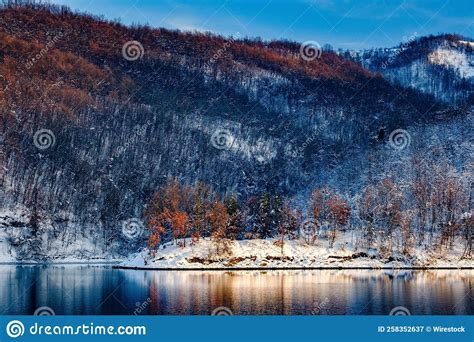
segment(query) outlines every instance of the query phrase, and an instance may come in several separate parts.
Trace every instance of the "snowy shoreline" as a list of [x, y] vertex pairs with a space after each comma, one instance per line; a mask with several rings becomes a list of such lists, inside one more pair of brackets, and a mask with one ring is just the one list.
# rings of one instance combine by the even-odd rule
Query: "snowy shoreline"
[[473, 270], [474, 266], [464, 266], [456, 267], [452, 266], [440, 267], [430, 267], [402, 266], [387, 266], [383, 267], [369, 266], [365, 267], [361, 266], [353, 267], [347, 266], [327, 267], [323, 266], [319, 267], [253, 267], [255, 268], [247, 267], [225, 267], [217, 268], [219, 267], [209, 268], [168, 268], [146, 267], [140, 267], [119, 265], [115, 265], [111, 267], [115, 269], [134, 270], [168, 271], [262, 271], [285, 270], [375, 270], [373, 271], [380, 270]]
[[462, 258], [462, 245], [457, 245], [445, 254], [415, 248], [409, 258], [395, 253], [390, 256], [383, 256], [375, 249], [353, 249], [349, 242], [341, 243], [333, 248], [326, 248], [327, 241], [320, 241], [315, 245], [309, 245], [300, 240], [285, 241], [282, 254], [281, 248], [275, 244], [278, 240], [268, 239], [265, 240], [251, 240], [229, 241], [229, 253], [218, 255], [214, 253], [215, 245], [212, 241], [202, 240], [194, 245], [187, 241], [186, 247], [180, 247], [170, 243], [166, 244], [159, 249], [153, 258], [146, 249], [131, 256], [128, 260], [112, 267], [123, 269], [150, 270], [288, 270], [349, 269], [474, 269], [474, 263], [472, 257]]

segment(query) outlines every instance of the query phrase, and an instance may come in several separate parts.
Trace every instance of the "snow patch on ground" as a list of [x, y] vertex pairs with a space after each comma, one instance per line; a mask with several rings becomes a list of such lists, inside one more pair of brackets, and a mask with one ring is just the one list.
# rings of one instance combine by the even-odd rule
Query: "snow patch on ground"
[[464, 53], [454, 50], [443, 48], [438, 48], [438, 49], [429, 54], [428, 57], [429, 61], [433, 64], [439, 65], [443, 65], [448, 67], [453, 68], [459, 73], [461, 77], [467, 78], [474, 77], [474, 66], [471, 61], [469, 61], [467, 57]]
[[474, 42], [462, 40], [459, 40], [458, 42], [463, 45], [467, 45], [474, 48]]
[[131, 256], [128, 260], [120, 264], [121, 267], [134, 268], [165, 269], [196, 269], [263, 268], [276, 268], [280, 269], [291, 268], [368, 268], [441, 267], [473, 267], [472, 259], [460, 259], [464, 251], [460, 242], [447, 254], [421, 249], [414, 250], [410, 259], [400, 256], [385, 258], [381, 256], [377, 250], [357, 249], [352, 248], [350, 234], [346, 234], [333, 248], [327, 248], [327, 241], [318, 241], [312, 246], [299, 239], [284, 242], [283, 255], [276, 239], [229, 241], [230, 253], [218, 256], [216, 252], [216, 246], [211, 240], [202, 240], [194, 245], [187, 241], [186, 247], [180, 247], [170, 243], [164, 245], [159, 249], [154, 257], [149, 256], [148, 251], [144, 250]]
[[15, 232], [19, 232], [22, 228], [28, 221], [28, 216], [26, 208], [22, 207], [16, 207], [10, 210], [8, 209], [3, 209], [0, 213], [0, 263], [8, 263], [15, 262], [18, 258], [16, 251], [12, 246], [12, 242], [15, 238]]
[[0, 229], [0, 263], [8, 263], [15, 262], [16, 260], [16, 254], [11, 248], [9, 243], [8, 242], [8, 237], [7, 233], [3, 230]]
[[[50, 237], [46, 231], [40, 240], [42, 253], [35, 255], [32, 247], [35, 241], [31, 237], [31, 229], [29, 226], [30, 215], [27, 209], [23, 206], [17, 206], [10, 209], [3, 208], [0, 212], [0, 264], [5, 263], [111, 263], [109, 262], [118, 263], [124, 259], [110, 252], [112, 245], [108, 250], [101, 244], [97, 242], [93, 235], [86, 237], [78, 235], [77, 239], [66, 244], [61, 238]], [[91, 227], [90, 231], [94, 231], [94, 227]], [[43, 224], [50, 225], [49, 221]]]

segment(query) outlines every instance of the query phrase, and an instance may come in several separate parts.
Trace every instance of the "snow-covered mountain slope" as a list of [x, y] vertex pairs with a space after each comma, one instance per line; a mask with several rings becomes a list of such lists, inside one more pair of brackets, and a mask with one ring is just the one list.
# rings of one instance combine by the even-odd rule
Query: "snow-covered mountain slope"
[[474, 77], [474, 58], [472, 55], [448, 48], [441, 47], [436, 50], [428, 55], [428, 59], [429, 63], [436, 65], [440, 65], [446, 67], [446, 68], [455, 70], [458, 75], [462, 78], [467, 79]]
[[449, 34], [437, 36], [419, 37], [414, 36], [396, 48], [386, 49], [377, 49], [355, 52], [346, 52], [341, 54], [357, 62], [372, 71], [379, 72], [394, 83], [413, 88], [432, 95], [441, 100], [456, 105], [464, 105], [473, 101], [474, 87], [474, 42], [469, 38]]
[[[86, 15], [74, 13], [67, 8], [32, 4], [24, 6], [7, 6], [0, 9], [0, 102], [1, 122], [0, 209], [18, 216], [0, 223], [20, 259], [53, 259], [80, 256], [126, 255], [145, 243], [146, 235], [132, 242], [122, 233], [123, 223], [130, 219], [143, 220], [144, 211], [154, 192], [172, 176], [184, 184], [207, 183], [220, 195], [232, 193], [243, 203], [250, 197], [264, 193], [280, 194], [303, 206], [313, 188], [329, 185], [352, 199], [369, 180], [383, 178], [388, 167], [402, 158], [390, 145], [391, 132], [402, 128], [414, 135], [411, 144], [403, 156], [406, 161], [418, 154], [430, 156], [435, 148], [445, 154], [450, 167], [461, 170], [467, 165], [472, 152], [465, 147], [464, 122], [472, 115], [465, 109], [454, 108], [420, 92], [391, 84], [384, 78], [332, 52], [324, 51], [318, 59], [301, 58], [300, 44], [285, 41], [267, 42], [248, 39], [239, 40], [199, 33], [187, 33], [146, 27], [132, 28]], [[439, 87], [439, 78], [420, 65], [420, 74], [408, 73], [412, 81], [431, 87]], [[123, 55], [123, 47], [130, 41], [137, 42], [139, 57]], [[415, 138], [433, 132], [441, 132], [437, 141]], [[452, 95], [464, 99], [466, 94], [450, 87]], [[446, 131], [456, 132], [452, 138]]]

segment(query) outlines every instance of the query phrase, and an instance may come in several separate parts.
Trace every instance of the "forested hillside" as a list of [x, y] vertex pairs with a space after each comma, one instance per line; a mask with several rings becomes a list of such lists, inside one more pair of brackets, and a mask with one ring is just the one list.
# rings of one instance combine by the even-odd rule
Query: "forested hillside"
[[453, 34], [444, 34], [436, 36], [419, 37], [415, 34], [408, 38], [397, 47], [354, 52], [349, 51], [340, 54], [349, 59], [357, 62], [364, 67], [374, 72], [380, 72], [390, 81], [394, 83], [420, 90], [421, 92], [434, 95], [438, 100], [457, 106], [473, 105], [474, 97], [474, 43], [471, 38]]
[[[2, 148], [0, 156], [0, 254], [4, 259], [39, 260], [123, 257], [148, 243], [153, 249], [165, 241], [207, 238], [228, 239], [264, 238], [284, 235], [286, 239], [300, 238], [303, 222], [310, 222], [308, 244], [322, 234], [330, 246], [341, 232], [354, 231], [365, 247], [389, 237], [404, 239], [390, 245], [390, 252], [410, 254], [410, 248], [425, 242], [447, 249], [459, 237], [465, 245], [472, 218], [472, 110], [468, 84], [456, 80], [446, 100], [438, 91], [406, 87], [412, 81], [394, 83], [394, 77], [351, 56], [311, 47], [310, 52], [294, 41], [264, 41], [239, 36], [223, 37], [212, 34], [183, 32], [143, 26], [130, 27], [73, 11], [65, 7], [7, 0], [0, 10], [0, 128]], [[417, 77], [437, 82], [436, 67]], [[467, 44], [462, 53], [472, 60], [472, 48]]]

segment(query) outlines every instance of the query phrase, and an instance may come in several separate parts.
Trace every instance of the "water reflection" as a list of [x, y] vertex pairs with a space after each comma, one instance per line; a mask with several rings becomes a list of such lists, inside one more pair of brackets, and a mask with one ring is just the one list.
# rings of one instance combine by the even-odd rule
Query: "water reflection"
[[209, 315], [215, 307], [226, 306], [238, 315], [297, 315], [320, 314], [354, 315], [387, 314], [396, 306], [405, 306], [413, 314], [430, 315], [471, 315], [474, 311], [474, 271], [459, 270], [413, 271], [394, 272], [361, 270], [278, 271], [260, 272], [256, 271], [218, 272], [184, 271], [180, 272], [121, 270], [113, 269], [109, 266], [0, 266], [0, 314], [32, 314], [38, 306], [50, 306], [59, 315], [107, 314]]

